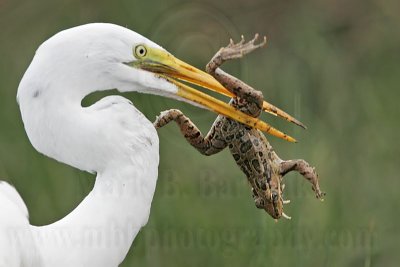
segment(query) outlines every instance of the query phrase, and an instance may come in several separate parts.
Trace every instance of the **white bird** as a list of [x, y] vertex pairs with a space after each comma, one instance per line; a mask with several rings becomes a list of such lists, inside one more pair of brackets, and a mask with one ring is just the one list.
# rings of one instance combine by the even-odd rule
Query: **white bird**
[[93, 92], [117, 88], [121, 92], [135, 91], [161, 95], [178, 99], [215, 111], [257, 128], [267, 130], [269, 126], [263, 122], [245, 115], [223, 102], [179, 82], [183, 80], [225, 94], [231, 94], [209, 75], [179, 60], [158, 45], [130, 30], [116, 25], [97, 23], [75, 27], [56, 34], [40, 46], [19, 85], [17, 97], [25, 129], [29, 139], [36, 150], [54, 159], [82, 170], [97, 174], [94, 188], [82, 202], [69, 214], [60, 220], [45, 226], [33, 226], [29, 224], [27, 207], [13, 186], [0, 181], [0, 267], [33, 266], [106, 267], [117, 266], [122, 262], [139, 230], [147, 223], [157, 178], [159, 158], [159, 140], [152, 123], [125, 98], [120, 96], [107, 96], [87, 108], [81, 106], [82, 98]]

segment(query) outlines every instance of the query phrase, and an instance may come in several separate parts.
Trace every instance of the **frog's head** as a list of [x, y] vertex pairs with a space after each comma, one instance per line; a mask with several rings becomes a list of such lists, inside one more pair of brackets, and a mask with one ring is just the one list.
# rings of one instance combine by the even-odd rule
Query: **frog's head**
[[275, 219], [279, 219], [283, 217], [287, 219], [291, 218], [283, 212], [283, 205], [289, 203], [289, 201], [285, 201], [282, 196], [283, 194], [284, 185], [282, 185], [282, 176], [276, 172], [272, 172], [271, 178], [267, 180], [266, 189], [262, 191], [265, 194], [258, 194], [253, 191], [255, 198], [256, 206], [261, 209], [264, 209], [271, 217]]
[[258, 208], [263, 209], [269, 214], [272, 218], [277, 219], [281, 218], [283, 214], [283, 203], [282, 198], [279, 197], [279, 193], [275, 190], [271, 190], [272, 193], [268, 196], [262, 197], [256, 196], [255, 199], [255, 203]]
[[266, 210], [274, 219], [278, 219], [282, 216], [283, 210], [283, 202], [279, 192], [275, 190], [271, 190], [271, 202], [266, 204]]
[[264, 208], [264, 209], [269, 215], [275, 219], [279, 219], [282, 216], [283, 212], [283, 203], [281, 186], [280, 179], [273, 179], [273, 177], [272, 176], [268, 183], [269, 184], [270, 194], [266, 201]]

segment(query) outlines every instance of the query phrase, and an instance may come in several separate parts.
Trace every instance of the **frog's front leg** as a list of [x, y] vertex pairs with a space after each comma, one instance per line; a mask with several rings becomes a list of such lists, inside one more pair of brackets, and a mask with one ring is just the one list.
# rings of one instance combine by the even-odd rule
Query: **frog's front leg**
[[316, 197], [319, 199], [323, 199], [324, 195], [325, 197], [325, 192], [322, 192], [320, 188], [319, 183], [318, 176], [314, 168], [309, 165], [309, 163], [302, 159], [298, 159], [296, 160], [292, 160], [282, 161], [280, 164], [280, 172], [282, 176], [286, 175], [288, 172], [292, 171], [296, 171], [299, 173], [311, 183], [313, 191], [316, 193]]
[[232, 93], [241, 99], [246, 100], [246, 110], [251, 116], [258, 117], [263, 107], [263, 96], [262, 92], [256, 90], [242, 81], [225, 72], [219, 68], [223, 63], [229, 60], [240, 58], [256, 49], [266, 45], [266, 39], [264, 36], [264, 41], [258, 44], [254, 44], [258, 38], [257, 34], [252, 41], [245, 43], [243, 37], [239, 43], [235, 43], [231, 40], [229, 45], [220, 49], [206, 66], [206, 71], [221, 83], [226, 88]]
[[161, 112], [153, 124], [155, 127], [157, 129], [164, 126], [170, 122], [175, 121], [178, 125], [187, 142], [197, 149], [201, 154], [206, 155], [210, 155], [215, 154], [219, 152], [225, 148], [227, 144], [220, 134], [220, 128], [222, 124], [218, 117], [212, 126], [205, 138], [201, 132], [194, 123], [179, 110], [177, 109], [172, 109]]

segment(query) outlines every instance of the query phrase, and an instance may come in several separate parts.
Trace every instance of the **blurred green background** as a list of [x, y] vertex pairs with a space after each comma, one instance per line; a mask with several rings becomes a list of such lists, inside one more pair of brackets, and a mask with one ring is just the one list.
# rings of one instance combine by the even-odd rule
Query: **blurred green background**
[[[216, 51], [231, 38], [238, 40], [242, 34], [249, 38], [256, 32], [269, 37], [269, 48], [260, 50], [239, 61], [227, 64], [224, 68], [264, 92], [266, 99], [299, 118], [308, 126], [307, 132], [267, 115], [262, 118], [298, 139], [299, 144], [291, 144], [269, 136], [271, 143], [283, 159], [304, 158], [317, 168], [321, 179], [321, 186], [327, 193], [325, 202], [317, 202], [308, 184], [297, 173], [286, 176], [286, 196], [293, 201], [286, 209], [292, 220], [275, 222], [265, 213], [255, 208], [244, 175], [236, 166], [228, 150], [209, 158], [200, 155], [184, 141], [174, 124], [160, 130], [160, 174], [148, 225], [141, 231], [122, 266], [396, 266], [400, 262], [399, 201], [399, 132], [400, 36], [400, 2], [375, 0], [365, 1], [264, 1], [260, 0], [234, 1], [137, 1], [129, 0], [117, 1], [79, 0], [61, 1], [45, 0], [33, 1], [0, 0], [0, 177], [14, 184], [27, 203], [32, 224], [44, 225], [61, 218], [75, 207], [91, 189], [95, 177], [40, 155], [30, 144], [25, 134], [15, 98], [18, 84], [39, 45], [53, 34], [63, 29], [90, 22], [110, 22], [129, 27], [158, 43], [181, 59], [202, 68]], [[175, 101], [147, 95], [125, 94], [152, 121], [161, 110], [176, 107], [186, 112], [205, 133], [217, 116], [209, 112]], [[89, 104], [105, 94], [101, 94], [85, 99]]]

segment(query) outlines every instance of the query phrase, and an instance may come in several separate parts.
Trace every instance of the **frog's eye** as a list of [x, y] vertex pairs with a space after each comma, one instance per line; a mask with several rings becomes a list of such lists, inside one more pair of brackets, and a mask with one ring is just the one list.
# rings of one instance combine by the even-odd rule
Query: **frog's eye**
[[135, 56], [138, 58], [142, 58], [146, 56], [147, 52], [147, 48], [143, 45], [137, 45], [134, 50]]
[[272, 194], [272, 198], [273, 202], [277, 202], [278, 198], [278, 196], [277, 192], [273, 191]]

